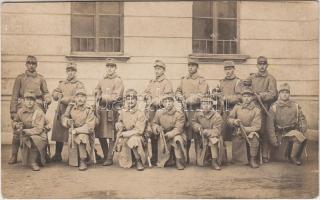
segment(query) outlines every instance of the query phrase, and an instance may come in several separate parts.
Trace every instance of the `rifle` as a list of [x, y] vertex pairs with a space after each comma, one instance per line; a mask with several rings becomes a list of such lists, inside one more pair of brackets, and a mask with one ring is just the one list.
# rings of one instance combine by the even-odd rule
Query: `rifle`
[[151, 169], [152, 166], [151, 162], [152, 152], [152, 146], [150, 137], [148, 137], [147, 140], [147, 158], [148, 164]]
[[262, 108], [264, 112], [269, 116], [267, 117], [271, 117], [271, 116], [267, 109], [264, 105], [262, 101], [260, 96], [256, 93], [254, 93], [254, 94], [257, 99], [259, 104]]
[[74, 146], [74, 134], [72, 132], [74, 129], [74, 124], [72, 121], [70, 129], [69, 130], [70, 134], [71, 132], [71, 140], [70, 138], [71, 142], [71, 147], [73, 150]]
[[168, 150], [167, 146], [166, 141], [163, 130], [160, 132], [160, 137], [163, 141], [164, 145], [163, 153], [169, 152], [168, 151]]
[[[123, 130], [124, 129], [120, 129], [117, 133], [117, 135], [114, 146], [112, 152], [112, 157], [114, 154], [114, 152], [117, 152], [117, 148], [119, 141], [120, 136], [121, 138], [121, 134]], [[119, 151], [120, 153], [121, 149], [121, 147]]]
[[151, 169], [152, 165], [151, 162], [152, 152], [152, 146], [150, 136], [147, 134], [146, 133], [147, 128], [149, 121], [149, 117], [150, 113], [151, 103], [147, 103], [146, 101], [145, 111], [146, 121], [145, 134], [145, 136], [147, 140], [147, 158], [148, 164]]
[[250, 142], [247, 135], [243, 125], [242, 122], [239, 123], [240, 131], [244, 137], [246, 141], [249, 145], [250, 147]]

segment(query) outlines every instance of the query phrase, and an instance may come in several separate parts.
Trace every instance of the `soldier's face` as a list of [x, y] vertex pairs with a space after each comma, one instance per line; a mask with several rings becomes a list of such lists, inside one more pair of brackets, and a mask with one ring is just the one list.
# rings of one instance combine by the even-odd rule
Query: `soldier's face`
[[32, 108], [35, 104], [35, 99], [31, 98], [28, 98], [28, 97], [24, 99], [25, 106], [28, 108]]
[[80, 106], [85, 104], [86, 103], [86, 99], [87, 99], [86, 95], [80, 94], [79, 94], [75, 96], [75, 100], [77, 105], [81, 105]]
[[166, 110], [171, 110], [172, 109], [174, 105], [174, 101], [171, 99], [166, 99], [164, 100], [163, 101], [163, 105]]
[[252, 95], [248, 94], [243, 94], [242, 97], [242, 102], [245, 104], [249, 104], [252, 100]]
[[235, 69], [231, 67], [232, 68], [225, 68], [224, 71], [226, 75], [226, 77], [232, 77], [234, 74]]
[[286, 101], [289, 100], [290, 96], [290, 92], [286, 90], [283, 90], [279, 92], [279, 96], [280, 100]]
[[265, 72], [268, 66], [269, 65], [265, 62], [261, 62], [257, 64], [257, 67], [260, 73], [261, 71], [261, 73]]
[[193, 74], [197, 72], [198, 66], [194, 64], [188, 64], [188, 72], [191, 74]]
[[213, 107], [213, 106], [211, 102], [202, 102], [201, 105], [201, 109], [205, 112], [211, 111]]
[[165, 71], [164, 68], [157, 66], [154, 68], [156, 77], [159, 77], [163, 75]]
[[106, 66], [106, 71], [107, 75], [113, 75], [115, 73], [116, 69], [116, 67], [111, 65], [107, 65], [109, 66]]
[[126, 99], [127, 104], [129, 108], [134, 108], [136, 106], [137, 102], [137, 98], [133, 96], [127, 96]]
[[67, 69], [66, 71], [67, 75], [67, 79], [70, 80], [74, 78], [75, 78], [76, 74], [76, 71], [72, 69]]
[[31, 72], [35, 72], [37, 67], [37, 62], [31, 61], [27, 61], [26, 64], [27, 70]]

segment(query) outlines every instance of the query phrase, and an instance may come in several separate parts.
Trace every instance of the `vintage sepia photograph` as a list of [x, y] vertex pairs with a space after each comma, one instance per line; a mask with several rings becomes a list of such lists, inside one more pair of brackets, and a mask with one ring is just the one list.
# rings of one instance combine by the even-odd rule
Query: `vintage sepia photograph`
[[303, 0], [208, 0], [126, 1], [122, 0], [74, 1], [7, 0], [1, 3], [1, 197], [5, 199], [272, 199], [308, 199], [319, 198], [319, 1]]

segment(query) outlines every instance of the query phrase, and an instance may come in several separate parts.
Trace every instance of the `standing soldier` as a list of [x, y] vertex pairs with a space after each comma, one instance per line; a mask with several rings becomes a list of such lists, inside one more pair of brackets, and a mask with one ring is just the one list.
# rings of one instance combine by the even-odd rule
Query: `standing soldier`
[[306, 138], [304, 134], [307, 130], [307, 122], [305, 117], [299, 105], [295, 102], [290, 99], [290, 88], [289, 84], [285, 83], [280, 86], [279, 95], [279, 99], [271, 106], [269, 111], [270, 115], [267, 119], [267, 129], [270, 136], [270, 142], [276, 147], [271, 150], [271, 156], [276, 160], [284, 161], [289, 159], [292, 163], [297, 165], [301, 165], [300, 157], [306, 143]]
[[26, 91], [24, 94], [24, 103], [23, 107], [19, 109], [17, 114], [13, 120], [13, 129], [20, 135], [21, 149], [22, 161], [22, 165], [25, 166], [29, 165], [33, 171], [39, 171], [40, 169], [39, 165], [38, 165], [37, 161], [40, 155], [40, 164], [43, 165], [45, 164], [45, 160], [47, 143], [47, 134], [45, 129], [45, 125], [46, 121], [44, 112], [37, 106], [35, 104], [36, 98], [36, 94], [32, 91]]
[[[160, 109], [160, 97], [166, 94], [173, 94], [173, 90], [171, 82], [167, 79], [164, 73], [165, 73], [166, 67], [165, 63], [159, 60], [156, 60], [154, 66], [155, 73], [156, 77], [154, 80], [150, 80], [150, 81], [145, 92], [145, 96], [144, 98], [146, 102], [146, 114], [148, 126], [147, 127], [147, 131], [150, 132], [151, 123], [152, 123], [155, 114], [158, 109]], [[158, 137], [155, 135], [151, 134], [150, 139], [151, 137], [152, 151], [152, 156], [151, 161], [153, 165], [156, 165], [157, 161], [157, 143]]]
[[63, 144], [68, 141], [68, 129], [62, 126], [61, 122], [61, 118], [62, 114], [64, 114], [69, 103], [74, 103], [74, 98], [75, 92], [79, 89], [84, 89], [84, 85], [82, 82], [78, 81], [76, 77], [77, 69], [76, 63], [68, 63], [66, 69], [67, 77], [65, 81], [60, 81], [58, 87], [52, 92], [52, 96], [54, 101], [58, 101], [56, 112], [54, 118], [52, 132], [52, 141], [56, 141], [56, 145], [55, 154], [52, 158], [52, 161], [57, 162], [62, 161], [61, 153], [63, 148]]
[[189, 74], [181, 78], [181, 82], [176, 91], [176, 99], [181, 102], [183, 106], [186, 113], [187, 119], [186, 127], [187, 141], [187, 163], [189, 163], [189, 151], [191, 144], [191, 140], [193, 137], [193, 130], [191, 124], [191, 120], [195, 112], [200, 106], [200, 99], [207, 93], [209, 93], [209, 88], [207, 83], [204, 77], [198, 75], [198, 63], [192, 60], [188, 60], [188, 70]]
[[[259, 143], [259, 134], [257, 133], [261, 127], [261, 112], [260, 110], [253, 101], [253, 97], [254, 93], [250, 88], [245, 88], [242, 92], [242, 103], [236, 105], [230, 113], [228, 121], [228, 124], [236, 128], [232, 140], [232, 157], [234, 161], [237, 161], [242, 163], [247, 164], [249, 159], [247, 153], [249, 152], [250, 162], [250, 166], [253, 168], [258, 168], [259, 166], [256, 162], [257, 157], [258, 153]], [[247, 148], [249, 148], [249, 151], [247, 151]]]
[[[233, 61], [225, 61], [224, 64], [224, 71], [226, 75], [224, 79], [220, 80], [219, 84], [218, 85], [214, 90], [216, 90], [220, 91], [221, 95], [220, 97], [222, 102], [221, 107], [222, 115], [223, 119], [222, 126], [222, 130], [221, 134], [222, 134], [224, 140], [230, 140], [231, 138], [231, 134], [233, 131], [231, 127], [227, 125], [227, 120], [229, 113], [237, 103], [239, 103], [241, 99], [241, 81], [235, 74], [235, 65]], [[217, 92], [213, 91], [211, 92], [214, 94]]]
[[[196, 112], [192, 121], [192, 126], [194, 130], [198, 134], [194, 136], [195, 138], [196, 161], [197, 165], [201, 166], [205, 166], [205, 162], [212, 159], [211, 163], [212, 169], [217, 170], [221, 170], [220, 166], [222, 161], [224, 150], [223, 139], [221, 133], [222, 118], [220, 114], [213, 110], [213, 100], [209, 94], [201, 99], [201, 108]], [[206, 156], [210, 154], [208, 151], [210, 149], [211, 154], [211, 159]]]
[[159, 135], [158, 146], [158, 159], [157, 166], [161, 167], [165, 167], [165, 164], [169, 165], [169, 160], [173, 160], [173, 156], [175, 156], [176, 166], [178, 170], [183, 170], [185, 161], [187, 155], [185, 147], [186, 141], [186, 136], [183, 129], [185, 122], [185, 118], [183, 113], [174, 107], [174, 99], [173, 95], [164, 95], [162, 99], [162, 103], [164, 108], [157, 111], [153, 120], [152, 127], [154, 134]]
[[[118, 113], [117, 112], [117, 105], [121, 104], [124, 88], [122, 80], [116, 73], [117, 66], [112, 59], [107, 59], [106, 68], [106, 74], [104, 78], [98, 84], [95, 90], [96, 113], [100, 123], [96, 128], [96, 138], [99, 138], [100, 143], [104, 156], [104, 161], [103, 166], [108, 166], [113, 164], [113, 157], [112, 150], [114, 145], [114, 141], [116, 137], [115, 130], [115, 123], [117, 120]], [[107, 143], [109, 139], [109, 144]]]
[[[94, 149], [94, 140], [95, 116], [93, 111], [91, 107], [85, 104], [87, 99], [86, 92], [82, 87], [75, 92], [75, 103], [70, 103], [66, 109], [65, 113], [62, 115], [61, 120], [63, 126], [69, 129], [70, 136], [69, 143], [69, 165], [76, 166], [79, 164], [79, 170], [83, 171], [87, 169], [87, 162], [86, 164], [87, 159], [94, 160], [93, 147]], [[77, 149], [74, 152], [73, 149]], [[78, 157], [80, 160], [78, 163]], [[72, 159], [75, 162], [71, 162]], [[73, 146], [76, 145], [76, 147]]]
[[138, 109], [137, 100], [137, 92], [133, 89], [128, 89], [125, 94], [125, 100], [127, 108], [120, 111], [118, 122], [116, 124], [116, 128], [118, 132], [117, 136], [116, 149], [120, 152], [119, 159], [119, 163], [121, 167], [128, 168], [132, 167], [133, 164], [132, 159], [132, 151], [136, 162], [136, 167], [138, 171], [144, 170], [144, 165], [146, 161], [146, 157], [142, 143], [143, 141], [143, 136], [145, 128], [146, 123], [146, 119], [144, 113]]
[[254, 74], [251, 74], [249, 80], [251, 80], [252, 88], [262, 111], [261, 115], [262, 117], [262, 126], [260, 132], [260, 133], [262, 140], [262, 156], [263, 162], [267, 163], [269, 159], [269, 150], [270, 144], [267, 131], [266, 128], [266, 120], [268, 112], [268, 110], [271, 104], [276, 100], [277, 96], [277, 86], [275, 78], [271, 75], [269, 74], [267, 70], [268, 66], [267, 58], [263, 56], [259, 56], [257, 60], [257, 64], [258, 72]]
[[[26, 91], [34, 91], [36, 98], [36, 106], [42, 109], [45, 113], [49, 104], [51, 103], [51, 98], [49, 92], [47, 88], [47, 84], [43, 76], [36, 72], [37, 65], [37, 61], [36, 57], [28, 55], [26, 62], [26, 66], [27, 70], [22, 74], [18, 75], [14, 83], [10, 108], [11, 119], [14, 119], [16, 117], [18, 109], [22, 107], [22, 102], [23, 96]], [[19, 148], [20, 143], [19, 136], [14, 134], [12, 141], [12, 155], [8, 163], [11, 164], [15, 164], [17, 161], [17, 156]]]

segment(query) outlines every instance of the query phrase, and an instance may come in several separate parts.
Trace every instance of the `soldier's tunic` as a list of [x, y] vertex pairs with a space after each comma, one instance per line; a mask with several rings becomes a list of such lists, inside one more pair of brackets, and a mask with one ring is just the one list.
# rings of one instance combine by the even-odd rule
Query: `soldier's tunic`
[[[299, 105], [295, 102], [290, 100], [286, 102], [281, 100], [278, 100], [271, 106], [269, 111], [270, 115], [267, 119], [267, 128], [270, 139], [271, 144], [275, 144], [277, 141], [281, 146], [272, 149], [271, 158], [278, 161], [284, 161], [289, 159], [291, 151], [289, 142], [290, 143], [296, 142], [301, 143], [305, 143], [306, 139], [304, 134], [307, 130], [307, 122], [305, 117]], [[302, 152], [301, 148], [298, 156], [299, 158]]]
[[[223, 144], [223, 139], [221, 133], [222, 117], [218, 112], [214, 111], [210, 111], [209, 113], [205, 113], [199, 109], [195, 114], [192, 120], [192, 126], [195, 132], [199, 133], [199, 129], [207, 130], [208, 134], [204, 136], [204, 142], [202, 145], [202, 138], [200, 134], [195, 135], [195, 142], [196, 160], [196, 164], [200, 166], [204, 166], [207, 160], [206, 156], [208, 153], [208, 147], [210, 147], [211, 153], [212, 158], [218, 159], [218, 164], [221, 165], [222, 161], [226, 160], [222, 160], [225, 156], [223, 155], [225, 151]], [[212, 147], [216, 145], [218, 148], [218, 155]]]
[[68, 129], [62, 126], [61, 121], [61, 117], [64, 113], [65, 112], [67, 107], [70, 102], [73, 102], [73, 100], [75, 93], [78, 89], [85, 89], [84, 84], [76, 79], [71, 79], [73, 80], [68, 80], [60, 81], [58, 86], [52, 93], [53, 100], [58, 101], [59, 97], [57, 96], [62, 93], [62, 97], [60, 103], [57, 108], [58, 113], [56, 113], [55, 119], [54, 117], [52, 132], [52, 136], [51, 140], [59, 142], [67, 142], [69, 134], [68, 133]]
[[[106, 75], [104, 79], [100, 80], [94, 92], [101, 95], [100, 103], [98, 103], [98, 112], [97, 116], [99, 119], [99, 124], [96, 128], [96, 133], [95, 133], [97, 138], [108, 138], [115, 139], [114, 125], [117, 120], [118, 115], [116, 111], [119, 105], [121, 105], [124, 90], [124, 86], [121, 78], [116, 74], [110, 76]], [[107, 104], [104, 103], [107, 96], [111, 97], [112, 101]]]
[[[62, 116], [62, 125], [67, 128], [70, 128], [67, 123], [68, 119], [72, 119], [74, 122], [74, 129], [78, 132], [73, 137], [73, 141], [71, 141], [71, 137], [69, 135], [69, 143], [68, 141], [69, 149], [69, 165], [78, 166], [78, 154], [81, 160], [87, 158], [87, 153], [91, 161], [95, 160], [94, 159], [94, 136], [95, 120], [95, 116], [90, 106], [86, 105], [81, 106], [75, 105], [69, 105], [66, 110], [66, 111]], [[77, 151], [70, 150], [72, 142], [77, 145], [85, 144], [85, 149], [79, 147]], [[74, 160], [71, 164], [70, 160]]]
[[[186, 160], [186, 151], [185, 147], [186, 141], [186, 136], [184, 132], [184, 128], [185, 120], [184, 114], [180, 111], [176, 110], [176, 108], [172, 108], [172, 110], [168, 111], [164, 109], [158, 110], [155, 115], [152, 126], [153, 132], [156, 132], [158, 126], [162, 127], [164, 134], [168, 134], [168, 138], [166, 142], [168, 149], [168, 151], [163, 152], [164, 146], [164, 141], [161, 139], [158, 140], [158, 159], [157, 166], [164, 167], [166, 163], [169, 159], [171, 155], [171, 148], [174, 148], [175, 154], [176, 159], [181, 159], [184, 157]], [[180, 155], [177, 150], [178, 148], [182, 149], [183, 155]], [[180, 148], [177, 143], [177, 142], [181, 143], [180, 144]]]
[[[259, 136], [258, 132], [261, 127], [261, 112], [254, 102], [251, 102], [249, 105], [241, 104], [236, 105], [230, 113], [228, 123], [230, 126], [234, 126], [234, 122], [236, 119], [240, 119], [243, 125], [250, 142], [249, 146], [250, 150], [250, 156], [254, 157], [258, 154], [259, 140], [258, 141]], [[234, 161], [239, 162], [246, 164], [248, 163], [247, 146], [245, 138], [241, 134], [239, 128], [236, 128], [232, 140], [232, 157]]]
[[45, 112], [44, 105], [44, 101], [48, 103], [49, 104], [51, 103], [51, 99], [47, 86], [47, 84], [43, 76], [35, 72], [32, 73], [28, 71], [25, 72], [25, 73], [18, 75], [14, 83], [14, 85], [12, 93], [12, 97], [10, 107], [10, 113], [17, 113], [18, 109], [22, 107], [22, 104], [21, 104], [23, 96], [26, 91], [34, 91], [35, 94], [37, 99], [36, 100], [38, 106]]
[[46, 121], [44, 112], [39, 108], [35, 106], [31, 109], [28, 108], [24, 106], [20, 109], [19, 108], [17, 115], [15, 120], [14, 118], [13, 127], [16, 123], [21, 122], [23, 123], [23, 129], [27, 129], [30, 135], [30, 136], [25, 135], [20, 133], [20, 143], [22, 159], [22, 164], [26, 167], [29, 163], [29, 155], [30, 151], [37, 150], [40, 154], [40, 159], [42, 164], [45, 164], [45, 160], [47, 143], [47, 133], [45, 129], [45, 125]]
[[193, 135], [193, 131], [191, 125], [191, 121], [195, 112], [200, 106], [200, 99], [209, 91], [209, 87], [204, 77], [200, 76], [196, 73], [197, 74], [190, 75], [190, 74], [181, 78], [181, 82], [176, 91], [176, 96], [183, 96], [186, 101], [187, 105], [188, 108], [184, 108], [184, 110], [188, 110], [186, 111], [187, 119], [187, 125], [186, 123], [187, 130], [186, 132], [188, 140], [192, 139]]
[[120, 111], [118, 122], [124, 126], [124, 130], [121, 132], [127, 132], [127, 131], [133, 134], [129, 137], [126, 138], [120, 137], [118, 141], [119, 144], [116, 146], [120, 146], [121, 150], [119, 154], [119, 162], [120, 166], [124, 168], [128, 168], [132, 167], [133, 164], [132, 159], [132, 152], [131, 152], [133, 148], [137, 148], [137, 150], [140, 156], [142, 162], [144, 165], [146, 161], [146, 157], [143, 146], [143, 135], [145, 128], [146, 119], [144, 113], [137, 108], [137, 106], [129, 110], [128, 108]]
[[[252, 82], [252, 90], [260, 95], [265, 107], [266, 107], [268, 110], [270, 106], [277, 98], [278, 93], [277, 88], [277, 84], [275, 78], [267, 72], [263, 74], [259, 73], [251, 74], [250, 78]], [[261, 129], [260, 134], [262, 138], [262, 151], [263, 157], [268, 158], [269, 140], [266, 128], [266, 120], [267, 116], [265, 112], [261, 109], [262, 125]], [[259, 103], [256, 104], [259, 105]]]
[[238, 77], [234, 76], [232, 77], [226, 77], [220, 81], [218, 86], [222, 92], [223, 95], [225, 99], [224, 102], [224, 106], [225, 107], [221, 108], [222, 112], [222, 116], [223, 120], [222, 125], [222, 129], [221, 133], [223, 137], [224, 140], [228, 140], [231, 138], [231, 134], [234, 130], [229, 126], [227, 124], [227, 119], [229, 115], [229, 111], [231, 111], [235, 105], [241, 101], [241, 93], [242, 85], [241, 81]]

